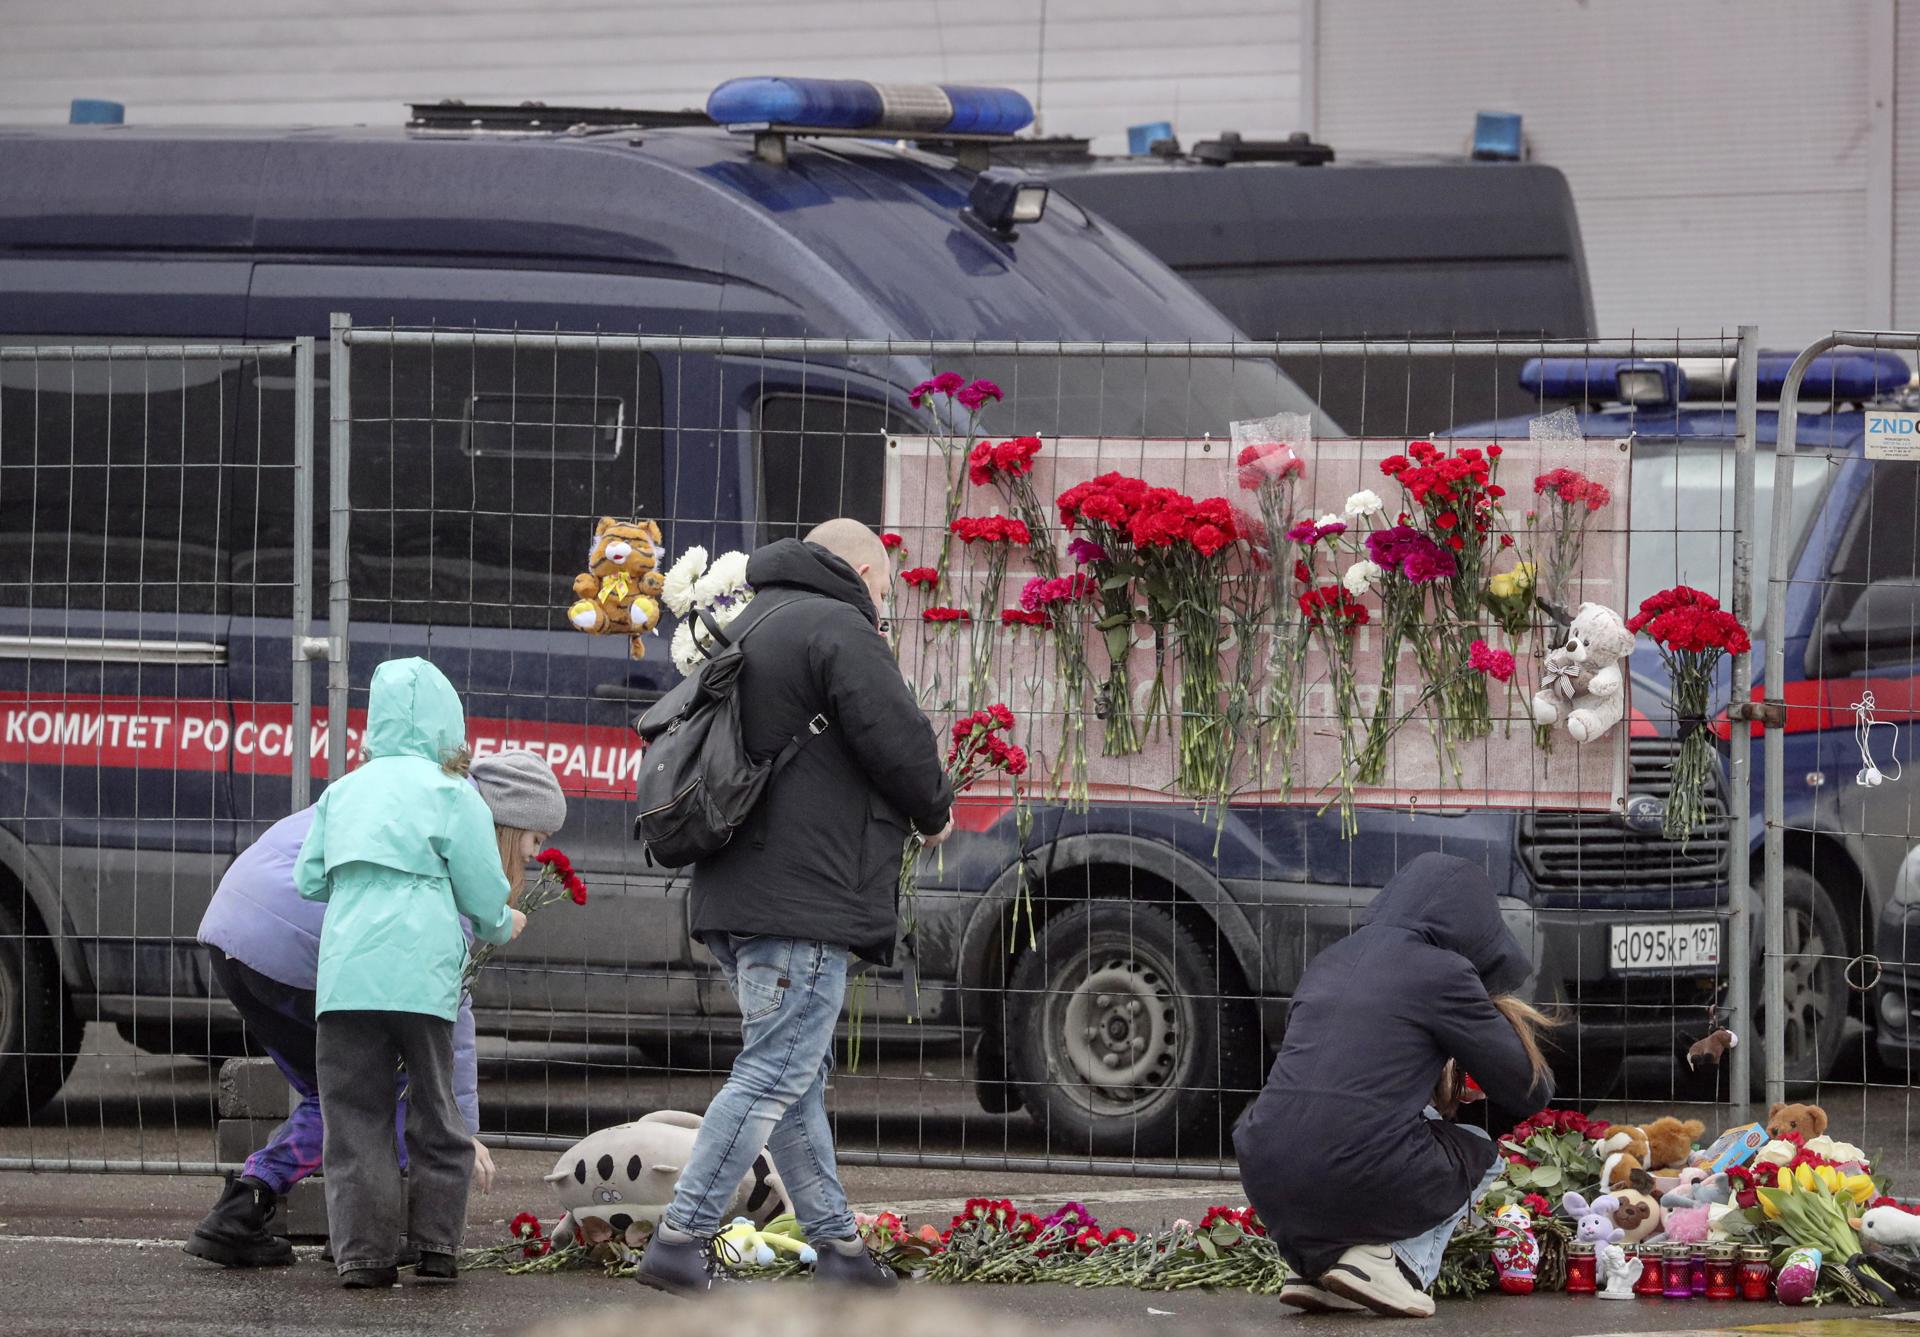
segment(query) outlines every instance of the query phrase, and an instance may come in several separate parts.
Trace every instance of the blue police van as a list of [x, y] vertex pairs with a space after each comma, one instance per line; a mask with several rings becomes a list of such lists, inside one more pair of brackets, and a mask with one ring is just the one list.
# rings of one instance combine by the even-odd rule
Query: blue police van
[[[1777, 546], [1787, 546], [1789, 582], [1783, 625], [1771, 626], [1755, 614], [1755, 696], [1759, 697], [1767, 640], [1785, 641], [1784, 1025], [1789, 1082], [1817, 1081], [1847, 1054], [1850, 1024], [1874, 1026], [1880, 1057], [1903, 1068], [1910, 1064], [1916, 1018], [1906, 925], [1919, 901], [1901, 867], [1914, 842], [1912, 755], [1916, 646], [1920, 638], [1920, 463], [1865, 456], [1868, 417], [1913, 410], [1912, 369], [1893, 352], [1833, 352], [1814, 359], [1804, 378], [1785, 532], [1774, 532], [1778, 410], [1762, 407], [1757, 416], [1757, 524], [1752, 535], [1756, 609], [1764, 612], [1768, 574]], [[1523, 368], [1522, 385], [1542, 397], [1578, 404], [1585, 436], [1633, 438], [1633, 538], [1629, 584], [1634, 598], [1680, 582], [1725, 594], [1732, 587], [1733, 535], [1731, 363], [1714, 360], [1546, 358]], [[1755, 744], [1751, 851], [1753, 886], [1760, 887], [1765, 762]], [[1758, 358], [1758, 392], [1762, 405], [1778, 399], [1794, 353], [1770, 353]], [[1666, 678], [1656, 650], [1643, 640], [1634, 658], [1636, 691], [1661, 688]], [[1863, 754], [1857, 705], [1871, 703], [1880, 723]], [[1525, 418], [1472, 430], [1525, 433]], [[1722, 707], [1731, 682], [1722, 664]]]
[[[265, 342], [327, 334], [330, 312], [360, 327], [1071, 340], [1234, 340], [1238, 330], [1161, 262], [1092, 213], [969, 156], [779, 130], [805, 109], [772, 106], [757, 133], [731, 133], [698, 114], [436, 106], [402, 127], [314, 130], [0, 129], [0, 341], [13, 345], [152, 341]], [[49, 1098], [72, 1066], [84, 1021], [108, 1022], [152, 1050], [228, 1053], [234, 1026], [192, 938], [225, 863], [289, 807], [290, 769], [309, 748], [289, 733], [293, 381], [285, 366], [255, 359], [172, 365], [163, 356], [112, 372], [53, 360], [0, 365], [0, 1022], [0, 1108], [17, 1116]], [[737, 1025], [732, 1000], [687, 930], [684, 877], [643, 866], [630, 840], [631, 716], [674, 677], [664, 652], [633, 662], [623, 642], [569, 631], [563, 610], [595, 516], [659, 517], [670, 549], [746, 547], [843, 512], [878, 522], [886, 434], [928, 427], [906, 393], [931, 370], [924, 362], [541, 347], [464, 349], [451, 337], [428, 347], [356, 347], [352, 365], [351, 689], [358, 709], [376, 663], [398, 654], [430, 656], [461, 689], [476, 736], [544, 748], [577, 798], [561, 843], [594, 889], [588, 907], [545, 914], [476, 986], [481, 1027], [518, 1036], [622, 1042], [723, 1033]], [[1711, 1000], [1718, 971], [1623, 973], [1608, 958], [1617, 935], [1646, 921], [1725, 919], [1726, 814], [1684, 850], [1604, 815], [1368, 812], [1356, 842], [1306, 808], [1234, 808], [1224, 827], [1183, 808], [1040, 808], [1024, 843], [1004, 816], [957, 837], [922, 900], [918, 1037], [964, 1042], [984, 1106], [1029, 1111], [1056, 1147], [1147, 1152], [1218, 1146], [1219, 1119], [1258, 1084], [1304, 962], [1352, 928], [1368, 893], [1415, 853], [1440, 849], [1482, 862], [1539, 965], [1535, 994], [1577, 1008], [1569, 1061], [1591, 1077], [1628, 1052], [1683, 1048], [1672, 1007]], [[1233, 420], [1315, 407], [1270, 360], [1153, 361], [1112, 358], [973, 358], [954, 368], [1007, 388], [992, 423], [1040, 436], [1224, 436]], [[1673, 744], [1643, 719], [1632, 742], [1634, 792], [1658, 793]], [[1023, 863], [1042, 925], [1034, 948], [1008, 941]], [[865, 1019], [869, 1035], [903, 1026], [913, 1004], [895, 987]], [[320, 568], [328, 545], [323, 432], [315, 521]], [[327, 422], [325, 342], [314, 413]]]

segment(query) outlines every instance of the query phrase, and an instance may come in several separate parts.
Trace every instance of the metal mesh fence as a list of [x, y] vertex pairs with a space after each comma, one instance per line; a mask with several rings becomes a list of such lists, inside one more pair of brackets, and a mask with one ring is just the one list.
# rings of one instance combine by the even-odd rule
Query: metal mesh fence
[[1916, 871], [1909, 858], [1917, 831], [1911, 789], [1916, 587], [1920, 589], [1920, 455], [1914, 452], [1910, 361], [1920, 339], [1909, 333], [1837, 332], [1802, 351], [1783, 379], [1771, 528], [1793, 539], [1772, 544], [1766, 590], [1766, 964], [1763, 1014], [1780, 1021], [1766, 1029], [1767, 1099], [1819, 1102], [1840, 1139], [1880, 1151], [1875, 1170], [1896, 1173], [1911, 1167], [1914, 1126], [1911, 977], [1917, 949], [1909, 939]]
[[[884, 627], [936, 728], [993, 701], [1011, 705], [1032, 764], [1018, 786], [983, 784], [960, 804], [957, 839], [918, 869], [912, 963], [868, 971], [847, 1010], [830, 1103], [844, 1161], [1232, 1176], [1230, 1122], [1264, 1077], [1305, 964], [1360, 923], [1374, 890], [1419, 852], [1450, 852], [1484, 868], [1537, 968], [1529, 992], [1565, 1014], [1556, 1063], [1566, 1098], [1663, 1111], [1736, 1097], [1746, 1061], [1696, 1075], [1676, 1058], [1717, 1023], [1745, 1026], [1747, 872], [1742, 735], [1716, 752], [1703, 823], [1683, 845], [1659, 831], [1682, 731], [1655, 662], [1626, 661], [1628, 708], [1600, 742], [1536, 741], [1533, 696], [1562, 629], [1511, 576], [1523, 560], [1547, 583], [1560, 522], [1551, 471], [1574, 470], [1611, 499], [1576, 516], [1585, 546], [1545, 595], [1565, 615], [1589, 600], [1627, 612], [1654, 589], [1697, 584], [1742, 607], [1747, 543], [1739, 460], [1752, 461], [1751, 337], [1564, 344], [1044, 345], [355, 329], [340, 322], [303, 383], [293, 348], [225, 350], [212, 475], [224, 526], [205, 611], [113, 607], [109, 569], [75, 564], [74, 552], [134, 546], [141, 596], [189, 600], [191, 553], [159, 580], [152, 505], [81, 544], [79, 390], [40, 394], [56, 350], [9, 350], [0, 413], [0, 507], [36, 563], [0, 603], [23, 634], [168, 636], [223, 646], [224, 666], [176, 663], [125, 688], [50, 662], [37, 641], [7, 658], [7, 837], [67, 905], [84, 877], [98, 922], [4, 926], [16, 961], [153, 962], [124, 990], [126, 1048], [78, 1019], [122, 1022], [104, 987], [15, 967], [23, 1009], [56, 1009], [58, 1042], [26, 1030], [29, 1076], [80, 1057], [78, 1075], [52, 1103], [22, 1099], [5, 1163], [213, 1162], [212, 1073], [175, 1060], [259, 1050], [216, 999], [194, 937], [209, 892], [232, 855], [305, 798], [259, 747], [313, 683], [294, 655], [328, 659], [327, 706], [307, 734], [317, 777], [353, 763], [375, 665], [415, 653], [443, 668], [463, 696], [473, 751], [541, 750], [571, 795], [568, 825], [554, 836], [591, 888], [587, 905], [548, 908], [477, 979], [483, 1133], [500, 1144], [549, 1147], [656, 1109], [704, 1109], [738, 1043], [738, 1006], [690, 928], [687, 873], [648, 866], [631, 836], [639, 750], [630, 720], [678, 678], [670, 609], [636, 659], [624, 634], [585, 635], [572, 620], [601, 518], [658, 524], [662, 570], [695, 546], [718, 559], [847, 514], [899, 537]], [[1426, 596], [1391, 654], [1383, 587], [1353, 588], [1369, 620], [1350, 637], [1312, 628], [1299, 596], [1342, 587], [1371, 532], [1422, 512], [1387, 463], [1416, 440], [1499, 464], [1478, 586]], [[1116, 597], [1054, 608], [1023, 596], [1030, 579], [1112, 571], [1075, 558], [1055, 498], [1108, 472], [1229, 504], [1242, 543], [1203, 566], [1142, 568]], [[226, 725], [223, 795], [103, 758], [82, 775], [39, 722], [40, 694], [76, 695], [93, 708], [123, 696], [204, 703]], [[1472, 423], [1438, 411], [1449, 375], [1590, 353], [1606, 385], [1542, 380], [1486, 390], [1500, 416]], [[1690, 359], [1698, 382], [1688, 408], [1617, 401], [1613, 366]], [[172, 469], [180, 496], [208, 495], [149, 425], [127, 458], [149, 484]], [[969, 478], [972, 446], [1037, 437], [1032, 471]], [[950, 539], [950, 518], [1026, 517], [1032, 542]], [[1471, 640], [1517, 655], [1511, 687], [1464, 669]], [[1259, 464], [1284, 437], [1307, 468], [1282, 499]], [[998, 387], [977, 415], [924, 382], [944, 373]], [[309, 472], [292, 463], [316, 412], [332, 427]], [[1285, 529], [1325, 517], [1350, 531], [1302, 546]], [[1314, 404], [1334, 381], [1358, 408], [1337, 422]], [[328, 620], [316, 642], [302, 600], [323, 589]], [[140, 407], [179, 413], [162, 388], [139, 392]], [[1350, 812], [1338, 777], [1363, 771]]]

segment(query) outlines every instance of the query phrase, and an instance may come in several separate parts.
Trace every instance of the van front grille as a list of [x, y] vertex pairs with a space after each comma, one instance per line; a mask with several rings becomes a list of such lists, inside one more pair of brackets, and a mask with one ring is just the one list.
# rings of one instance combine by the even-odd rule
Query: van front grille
[[[1524, 814], [1519, 822], [1518, 849], [1520, 860], [1534, 886], [1543, 892], [1642, 892], [1662, 894], [1715, 889], [1727, 882], [1733, 825], [1716, 772], [1706, 796], [1707, 819], [1683, 847], [1658, 833], [1632, 831], [1621, 818], [1606, 814], [1541, 812]], [[1670, 797], [1671, 766], [1679, 751], [1679, 742], [1669, 739], [1636, 739], [1631, 742], [1628, 796]]]

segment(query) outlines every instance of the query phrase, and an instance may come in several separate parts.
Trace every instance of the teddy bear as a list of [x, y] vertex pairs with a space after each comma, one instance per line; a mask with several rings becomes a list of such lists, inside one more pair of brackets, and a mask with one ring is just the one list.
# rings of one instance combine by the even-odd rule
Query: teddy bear
[[[550, 1236], [556, 1249], [578, 1237], [597, 1244], [615, 1236], [631, 1247], [641, 1246], [670, 1204], [677, 1179], [692, 1150], [701, 1116], [675, 1111], [656, 1111], [636, 1121], [593, 1132], [565, 1152], [545, 1179], [556, 1186], [565, 1214]], [[761, 1226], [790, 1210], [785, 1187], [763, 1149], [736, 1189], [728, 1216], [742, 1216]]]
[[1637, 1189], [1629, 1188], [1613, 1191], [1616, 1206], [1612, 1215], [1615, 1226], [1621, 1233], [1620, 1242], [1629, 1246], [1637, 1244], [1660, 1231], [1666, 1216], [1659, 1203], [1647, 1193]]
[[1563, 643], [1546, 654], [1542, 670], [1542, 685], [1533, 698], [1534, 719], [1541, 727], [1562, 724], [1578, 744], [1599, 740], [1623, 718], [1625, 711], [1625, 678], [1619, 662], [1631, 652], [1636, 638], [1617, 612], [1603, 605], [1589, 602], [1580, 604], [1569, 625]]
[[1829, 1125], [1827, 1113], [1819, 1105], [1801, 1104], [1776, 1104], [1770, 1109], [1766, 1129], [1772, 1138], [1781, 1139], [1788, 1132], [1798, 1133], [1803, 1140], [1819, 1137], [1825, 1133]]
[[645, 649], [642, 637], [657, 630], [660, 619], [659, 599], [665, 584], [660, 568], [665, 554], [660, 526], [651, 520], [622, 520], [607, 515], [598, 521], [588, 556], [588, 570], [577, 576], [572, 585], [577, 600], [568, 610], [568, 620], [576, 629], [595, 635], [625, 635], [630, 638], [632, 658], [644, 658]]
[[[1609, 1184], [1624, 1170], [1643, 1167], [1655, 1173], [1686, 1165], [1696, 1139], [1704, 1133], [1706, 1125], [1697, 1120], [1683, 1121], [1670, 1116], [1664, 1116], [1643, 1126], [1615, 1126], [1596, 1146], [1602, 1157], [1618, 1154], [1623, 1157], [1620, 1167], [1608, 1173]], [[1625, 1158], [1630, 1158], [1635, 1164], [1627, 1167]]]

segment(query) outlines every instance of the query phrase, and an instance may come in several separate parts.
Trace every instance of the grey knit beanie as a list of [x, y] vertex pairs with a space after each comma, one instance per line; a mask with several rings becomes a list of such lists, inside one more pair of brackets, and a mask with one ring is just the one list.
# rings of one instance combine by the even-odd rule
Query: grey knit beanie
[[513, 749], [473, 760], [469, 774], [492, 813], [495, 825], [551, 834], [563, 827], [567, 813], [566, 799], [550, 766], [542, 756], [531, 751]]

